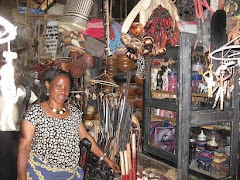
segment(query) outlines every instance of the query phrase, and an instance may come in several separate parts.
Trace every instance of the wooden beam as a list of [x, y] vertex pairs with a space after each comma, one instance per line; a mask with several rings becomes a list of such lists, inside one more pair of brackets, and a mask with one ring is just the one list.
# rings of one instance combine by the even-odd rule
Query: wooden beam
[[55, 1], [53, 0], [45, 0], [41, 3], [40, 8], [42, 10], [46, 10], [50, 4], [51, 4]]

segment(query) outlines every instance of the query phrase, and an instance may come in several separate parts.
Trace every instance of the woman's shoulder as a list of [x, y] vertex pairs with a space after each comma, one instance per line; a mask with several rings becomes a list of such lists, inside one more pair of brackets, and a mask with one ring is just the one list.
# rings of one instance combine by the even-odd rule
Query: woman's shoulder
[[29, 108], [27, 109], [32, 110], [37, 110], [42, 109], [40, 104], [38, 103], [33, 104], [29, 105]]
[[33, 113], [37, 113], [38, 111], [38, 113], [43, 111], [41, 105], [37, 103], [36, 104], [32, 104], [28, 106], [28, 108], [26, 112], [28, 113], [26, 114]]

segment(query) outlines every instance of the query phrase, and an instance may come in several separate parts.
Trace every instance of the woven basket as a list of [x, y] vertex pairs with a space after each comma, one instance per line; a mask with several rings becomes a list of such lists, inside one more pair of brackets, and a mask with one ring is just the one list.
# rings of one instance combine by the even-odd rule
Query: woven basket
[[67, 0], [67, 1], [64, 8], [63, 16], [60, 18], [58, 26], [59, 27], [59, 31], [65, 31], [63, 30], [69, 31], [73, 31], [86, 30], [86, 26], [88, 19], [89, 16], [91, 12], [94, 2], [93, 0]]

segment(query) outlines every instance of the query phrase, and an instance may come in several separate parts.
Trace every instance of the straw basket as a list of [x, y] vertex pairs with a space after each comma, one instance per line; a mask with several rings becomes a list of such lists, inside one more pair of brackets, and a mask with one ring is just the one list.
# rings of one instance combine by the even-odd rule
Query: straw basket
[[63, 30], [69, 31], [73, 31], [78, 30], [76, 31], [82, 30], [86, 30], [86, 26], [88, 19], [89, 16], [91, 12], [94, 2], [93, 0], [67, 0], [66, 4], [65, 5], [63, 15], [59, 21], [58, 27], [59, 25], [59, 31], [65, 31]]

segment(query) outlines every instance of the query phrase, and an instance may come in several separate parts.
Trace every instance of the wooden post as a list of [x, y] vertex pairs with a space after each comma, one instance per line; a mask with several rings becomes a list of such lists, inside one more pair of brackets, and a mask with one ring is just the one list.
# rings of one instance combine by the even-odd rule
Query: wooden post
[[180, 87], [178, 90], [178, 95], [179, 99], [178, 106], [179, 106], [178, 111], [178, 116], [177, 135], [178, 133], [177, 140], [177, 168], [178, 180], [186, 180], [190, 178], [188, 178], [189, 156], [189, 147], [190, 129], [189, 124], [190, 118], [191, 96], [191, 46], [189, 40], [188, 33], [181, 33], [179, 49], [178, 75], [178, 87]]

